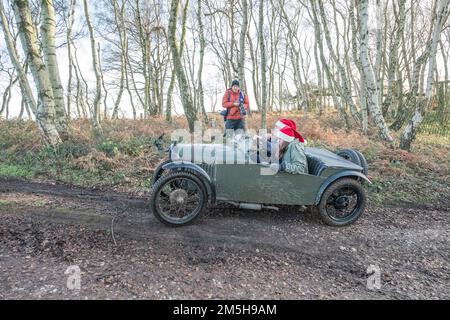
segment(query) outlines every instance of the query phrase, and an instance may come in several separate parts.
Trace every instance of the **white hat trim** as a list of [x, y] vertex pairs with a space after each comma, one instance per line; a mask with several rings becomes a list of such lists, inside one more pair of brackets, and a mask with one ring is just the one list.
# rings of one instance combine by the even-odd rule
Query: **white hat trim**
[[276, 136], [281, 139], [285, 141], [290, 143], [291, 142], [295, 139], [295, 138], [284, 133], [278, 130], [276, 133]]
[[287, 125], [281, 122], [282, 121], [277, 121], [275, 125], [276, 127], [281, 129], [287, 126]]

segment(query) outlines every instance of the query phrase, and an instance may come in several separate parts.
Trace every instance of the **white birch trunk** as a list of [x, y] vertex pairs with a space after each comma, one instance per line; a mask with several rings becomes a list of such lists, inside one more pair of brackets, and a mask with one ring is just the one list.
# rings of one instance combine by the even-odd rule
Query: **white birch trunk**
[[36, 27], [32, 21], [28, 0], [14, 0], [14, 10], [24, 53], [28, 58], [29, 63], [33, 76], [38, 94], [38, 103], [36, 116], [36, 120], [41, 131], [44, 139], [49, 145], [58, 145], [61, 141], [60, 137], [54, 122], [55, 112], [55, 107], [52, 87], [47, 69], [40, 55], [39, 46]]
[[[71, 108], [72, 88], [72, 84], [74, 64], [73, 51], [71, 37], [72, 39], [72, 32], [74, 21], [75, 8], [76, 0], [70, 0], [69, 8], [69, 12], [67, 24], [67, 31], [66, 35], [68, 60], [69, 64], [68, 74], [67, 93], [67, 115], [69, 122], [71, 118]], [[78, 99], [77, 102], [78, 104]]]
[[245, 74], [245, 60], [246, 54], [245, 41], [247, 33], [248, 25], [248, 5], [247, 0], [241, 0], [242, 10], [242, 14], [243, 18], [242, 23], [240, 36], [239, 43], [239, 61], [238, 65], [239, 71], [239, 78], [241, 83], [241, 87], [246, 93], [247, 87], [246, 88]]
[[370, 62], [368, 50], [369, 50], [368, 42], [369, 38], [368, 25], [368, 0], [361, 0], [360, 3], [360, 57], [362, 69], [364, 75], [365, 83], [360, 84], [366, 88], [368, 107], [377, 126], [381, 138], [389, 142], [393, 142], [393, 139], [386, 124], [383, 116], [381, 112], [381, 107], [379, 103], [377, 85], [375, 75]]
[[442, 30], [448, 16], [450, 3], [450, 0], [439, 0], [436, 18], [432, 35], [431, 45], [427, 49], [427, 54], [429, 58], [427, 82], [426, 83], [425, 98], [420, 100], [416, 107], [414, 114], [404, 131], [401, 138], [400, 147], [405, 150], [411, 150], [411, 144], [415, 138], [417, 131], [421, 124], [427, 107], [431, 101], [434, 82], [434, 74], [436, 66], [436, 62], [437, 50]]
[[[180, 1], [181, 0], [172, 0], [170, 8], [170, 15], [168, 31], [168, 40], [171, 51], [174, 68], [178, 82], [183, 108], [188, 121], [189, 128], [192, 133], [194, 130], [194, 123], [197, 117], [195, 112], [191, 94], [187, 77], [183, 67], [180, 51], [177, 41], [176, 36], [176, 31]], [[183, 26], [182, 33], [185, 32], [185, 26]]]
[[64, 93], [63, 87], [61, 82], [57, 58], [55, 41], [56, 25], [55, 14], [53, 4], [53, 0], [41, 0], [41, 37], [44, 59], [49, 74], [49, 78], [52, 86], [55, 106], [55, 124], [62, 139], [67, 139], [68, 135], [68, 127], [65, 108]]
[[91, 52], [93, 67], [96, 79], [96, 92], [94, 102], [92, 109], [93, 109], [92, 120], [95, 128], [101, 129], [100, 124], [100, 113], [102, 93], [102, 84], [100, 68], [97, 53], [96, 43], [95, 38], [94, 31], [91, 20], [87, 0], [83, 0], [85, 17], [90, 37], [91, 48]]
[[400, 42], [403, 36], [405, 27], [406, 11], [406, 0], [399, 0], [399, 9], [397, 31], [395, 35], [389, 50], [389, 54], [388, 75], [388, 87], [386, 96], [383, 103], [383, 114], [387, 114], [393, 100], [394, 92], [395, 76], [398, 64], [398, 54], [400, 46]]
[[322, 28], [326, 42], [329, 53], [333, 61], [337, 67], [341, 80], [341, 84], [338, 84], [338, 88], [342, 97], [348, 105], [350, 109], [351, 114], [357, 123], [361, 122], [360, 121], [360, 115], [358, 114], [356, 106], [352, 98], [352, 94], [348, 84], [349, 82], [346, 72], [333, 47], [333, 43], [330, 34], [327, 19], [324, 8], [322, 0], [318, 1], [319, 6], [319, 10], [321, 18], [323, 28]]
[[261, 128], [265, 129], [266, 127], [267, 100], [267, 91], [266, 72], [266, 68], [267, 64], [266, 59], [266, 52], [264, 34], [264, 0], [260, 0], [259, 13], [259, 21], [258, 36], [260, 49], [261, 59], [261, 96], [262, 94], [261, 101]]
[[203, 117], [203, 120], [206, 125], [208, 119], [205, 108], [204, 101], [204, 94], [202, 78], [203, 74], [203, 68], [205, 52], [206, 42], [204, 31], [203, 16], [202, 6], [202, 2], [198, 0], [197, 7], [197, 19], [199, 28], [199, 32], [200, 52], [199, 51], [200, 59], [198, 69], [197, 81], [197, 85], [199, 104]]
[[11, 61], [19, 77], [19, 81], [22, 95], [31, 109], [34, 115], [36, 115], [37, 110], [36, 104], [31, 87], [28, 80], [26, 72], [23, 67], [19, 57], [19, 54], [16, 48], [15, 41], [13, 37], [9, 28], [8, 22], [3, 5], [3, 1], [0, 1], [0, 25], [2, 26], [4, 38], [9, 55]]

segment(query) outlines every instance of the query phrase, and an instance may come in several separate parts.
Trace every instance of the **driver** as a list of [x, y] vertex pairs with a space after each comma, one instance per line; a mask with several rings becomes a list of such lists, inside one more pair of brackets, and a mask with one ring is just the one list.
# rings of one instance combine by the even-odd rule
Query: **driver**
[[306, 141], [296, 129], [297, 127], [294, 121], [287, 119], [282, 119], [277, 122], [274, 136], [278, 138], [279, 140], [278, 154], [279, 164], [272, 164], [271, 167], [276, 170], [284, 171], [293, 174], [300, 174], [308, 172], [307, 159], [305, 153], [305, 147]]

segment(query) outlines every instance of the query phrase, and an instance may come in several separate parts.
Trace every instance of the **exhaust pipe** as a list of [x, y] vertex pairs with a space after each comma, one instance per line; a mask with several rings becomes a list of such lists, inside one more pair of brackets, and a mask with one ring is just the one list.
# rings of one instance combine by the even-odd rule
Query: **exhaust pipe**
[[247, 203], [227, 202], [239, 208], [240, 209], [249, 210], [253, 210], [260, 211], [264, 209], [278, 211], [279, 209], [278, 207], [272, 206], [266, 206], [261, 204]]

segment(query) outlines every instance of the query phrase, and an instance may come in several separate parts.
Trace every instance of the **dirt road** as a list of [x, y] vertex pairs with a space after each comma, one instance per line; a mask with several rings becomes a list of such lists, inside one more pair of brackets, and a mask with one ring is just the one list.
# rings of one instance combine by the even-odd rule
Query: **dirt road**
[[[209, 210], [207, 214], [190, 226], [176, 229], [165, 227], [149, 214], [145, 197], [109, 191], [89, 190], [60, 185], [32, 183], [23, 180], [9, 179], [0, 181], [0, 298], [92, 299], [97, 298], [118, 299], [141, 298], [193, 299], [197, 298], [318, 299], [356, 298], [385, 299], [450, 298], [450, 200], [444, 197], [439, 203], [425, 205], [376, 208], [369, 207], [365, 215], [353, 226], [335, 229], [321, 224], [314, 212], [252, 212], [226, 208]], [[80, 267], [81, 290], [70, 290], [66, 285], [71, 276], [65, 273], [70, 266]], [[367, 271], [370, 265], [379, 268], [381, 288], [377, 289], [377, 272], [369, 277]]]

